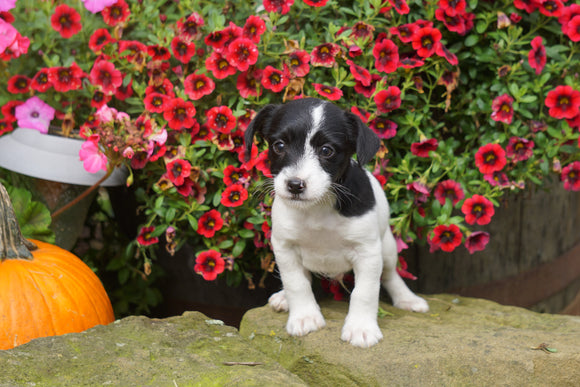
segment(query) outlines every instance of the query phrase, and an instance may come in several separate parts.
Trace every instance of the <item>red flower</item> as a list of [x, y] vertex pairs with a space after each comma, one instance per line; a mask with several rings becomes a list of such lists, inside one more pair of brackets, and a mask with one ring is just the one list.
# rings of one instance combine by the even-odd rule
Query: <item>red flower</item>
[[225, 57], [221, 54], [217, 52], [213, 52], [206, 60], [205, 64], [207, 69], [211, 71], [214, 77], [218, 79], [224, 79], [230, 75], [236, 74], [236, 68], [229, 63]]
[[373, 48], [373, 55], [375, 59], [375, 66], [378, 71], [389, 73], [393, 72], [397, 69], [399, 58], [398, 48], [392, 40], [388, 39], [384, 39], [379, 42], [377, 42]]
[[202, 17], [196, 12], [192, 12], [185, 21], [179, 20], [176, 24], [180, 33], [185, 35], [189, 38], [193, 40], [198, 40], [201, 36], [201, 32], [199, 27], [202, 27], [205, 23]]
[[317, 83], [313, 83], [313, 85], [315, 89], [320, 95], [325, 97], [333, 101], [339, 100], [342, 96], [343, 94], [342, 90], [338, 89], [338, 88], [326, 85], [319, 84]]
[[171, 42], [171, 47], [174, 57], [182, 63], [185, 64], [189, 62], [196, 52], [195, 48], [195, 44], [188, 39], [185, 35], [178, 35], [173, 38]]
[[209, 128], [215, 131], [226, 134], [231, 132], [235, 128], [236, 120], [230, 108], [226, 106], [218, 106], [210, 109], [206, 112], [207, 124]]
[[131, 79], [127, 85], [122, 84], [116, 89], [115, 94], [114, 94], [117, 99], [121, 100], [125, 100], [133, 95], [132, 81]]
[[400, 95], [401, 93], [400, 89], [396, 86], [391, 86], [387, 88], [389, 89], [379, 91], [374, 97], [374, 101], [376, 105], [379, 112], [383, 113], [387, 113], [400, 107], [401, 103]]
[[411, 153], [419, 157], [429, 157], [429, 152], [437, 150], [438, 146], [438, 141], [435, 139], [430, 139], [419, 142], [411, 144]]
[[514, 6], [519, 9], [524, 10], [528, 13], [532, 13], [538, 6], [538, 2], [535, 0], [514, 0]]
[[466, 7], [466, 3], [465, 0], [439, 0], [439, 7], [447, 12], [448, 12], [448, 14], [452, 16], [463, 13], [464, 12]]
[[94, 31], [89, 40], [89, 47], [92, 51], [96, 53], [100, 53], [105, 46], [110, 43], [114, 43], [116, 41], [112, 37], [107, 29], [103, 28], [99, 28]]
[[107, 25], [111, 26], [115, 26], [120, 23], [124, 22], [128, 19], [130, 15], [130, 11], [128, 6], [125, 0], [119, 0], [114, 4], [106, 8], [101, 12], [104, 21]]
[[389, 31], [392, 35], [398, 36], [402, 43], [410, 43], [414, 34], [420, 27], [414, 23], [410, 23], [406, 24], [396, 27], [391, 27]]
[[497, 97], [492, 101], [492, 109], [491, 118], [495, 121], [500, 121], [509, 124], [512, 122], [513, 114], [513, 98], [507, 94], [502, 95]]
[[4, 119], [0, 119], [0, 136], [9, 132], [13, 131], [14, 129], [12, 122], [12, 121], [9, 120], [5, 118]]
[[146, 110], [150, 112], [158, 113], [162, 113], [166, 109], [168, 105], [171, 100], [171, 97], [157, 92], [147, 93], [143, 101]]
[[10, 93], [17, 94], [29, 93], [32, 80], [26, 76], [22, 75], [14, 75], [8, 80], [7, 85], [7, 89]]
[[195, 100], [200, 100], [203, 96], [211, 94], [215, 88], [215, 82], [204, 74], [195, 74], [195, 73], [187, 76], [184, 81], [184, 91], [190, 99]]
[[243, 203], [248, 197], [248, 193], [246, 189], [240, 184], [233, 184], [225, 189], [221, 196], [221, 204], [227, 207], [237, 207], [243, 204]]
[[310, 69], [309, 63], [310, 59], [310, 54], [304, 50], [296, 50], [289, 54], [289, 67], [291, 72], [297, 77], [304, 77], [309, 73]]
[[311, 6], [316, 7], [321, 7], [325, 6], [328, 1], [329, 0], [304, 0], [304, 3]]
[[423, 27], [416, 31], [412, 38], [412, 45], [413, 49], [417, 50], [417, 54], [422, 57], [428, 57], [432, 56], [435, 52], [437, 47], [440, 43], [441, 37], [442, 37], [441, 33], [438, 29], [430, 27]]
[[373, 25], [366, 23], [362, 21], [357, 21], [354, 25], [351, 30], [352, 31], [349, 37], [354, 40], [361, 39], [366, 42], [373, 40], [373, 35], [375, 28]]
[[25, 102], [18, 100], [12, 100], [7, 102], [1, 107], [0, 112], [3, 114], [4, 118], [10, 122], [14, 122], [18, 120], [16, 118], [15, 115], [15, 108]]
[[543, 1], [538, 1], [538, 8], [540, 12], [546, 16], [553, 17], [557, 17], [561, 16], [562, 10], [564, 7], [562, 0], [545, 0]]
[[580, 113], [579, 106], [580, 108], [580, 92], [574, 89], [570, 86], [564, 86], [560, 85], [548, 93], [544, 103], [549, 109], [550, 116], [558, 119], [565, 118], [571, 119]]
[[243, 28], [242, 32], [242, 36], [251, 40], [253, 43], [258, 44], [260, 41], [261, 36], [266, 30], [266, 26], [264, 20], [260, 17], [254, 15], [250, 15], [246, 21]]
[[192, 102], [184, 100], [180, 98], [174, 98], [168, 103], [166, 108], [163, 113], [163, 118], [167, 121], [170, 128], [176, 130], [188, 129], [192, 127], [196, 121], [193, 117], [195, 116], [196, 110]]
[[225, 262], [218, 251], [214, 250], [209, 250], [199, 253], [196, 259], [196, 263], [194, 267], [195, 272], [203, 276], [204, 280], [210, 281], [215, 280], [219, 274], [223, 273], [225, 266]]
[[229, 186], [235, 184], [245, 184], [248, 180], [250, 176], [249, 171], [244, 167], [237, 167], [230, 165], [225, 168], [223, 172], [224, 174], [223, 181], [226, 186]]
[[564, 183], [564, 188], [567, 190], [576, 191], [580, 191], [580, 161], [575, 161], [563, 168], [561, 173], [561, 177]]
[[366, 86], [370, 86], [372, 80], [370, 72], [366, 69], [360, 66], [356, 65], [353, 61], [349, 60], [345, 61], [349, 66], [350, 71], [356, 81], [360, 82], [362, 85]]
[[198, 226], [197, 233], [207, 238], [210, 238], [214, 236], [216, 232], [220, 230], [223, 226], [224, 222], [219, 211], [213, 209], [205, 213], [199, 218], [198, 222]]
[[286, 86], [289, 82], [289, 79], [286, 73], [273, 67], [269, 65], [265, 68], [262, 76], [261, 83], [263, 87], [276, 93], [281, 92]]
[[[577, 42], [580, 41], [580, 15], [576, 15], [578, 16], [575, 16], [567, 23], [566, 28], [567, 29], [566, 34], [573, 42]], [[564, 25], [561, 27], [564, 28]]]
[[166, 61], [170, 59], [171, 58], [171, 54], [168, 48], [165, 47], [160, 45], [149, 45], [151, 46], [147, 46], [147, 52], [153, 61]]
[[143, 56], [146, 51], [147, 53], [147, 46], [139, 41], [118, 41], [118, 50], [119, 54], [124, 54], [127, 61], [132, 63], [138, 59], [138, 58]]
[[489, 233], [481, 231], [477, 231], [472, 233], [467, 237], [465, 242], [465, 246], [470, 253], [471, 254], [478, 251], [483, 251], [488, 243], [490, 239]]
[[494, 172], [499, 171], [505, 166], [506, 162], [505, 152], [503, 148], [498, 144], [490, 143], [480, 147], [475, 156], [475, 164], [479, 169], [482, 174], [486, 175]]
[[147, 227], [142, 227], [137, 237], [137, 241], [140, 245], [145, 246], [146, 246], [158, 243], [158, 237], [152, 235], [153, 231], [154, 233], [155, 228], [154, 226], [151, 226]]
[[546, 57], [546, 53], [545, 48], [542, 42], [542, 37], [538, 36], [533, 39], [531, 43], [532, 49], [529, 53], [528, 56], [529, 65], [536, 71], [536, 75], [540, 74], [546, 63], [547, 58]]
[[397, 127], [398, 127], [396, 123], [392, 121], [379, 116], [374, 119], [369, 123], [369, 127], [382, 139], [389, 139], [395, 137], [397, 131]]
[[376, 90], [376, 86], [377, 82], [381, 80], [383, 78], [377, 74], [372, 74], [371, 77], [371, 84], [368, 86], [364, 86], [361, 82], [357, 81], [356, 82], [354, 88], [355, 91], [360, 94], [366, 97], [367, 98], [371, 98]]
[[331, 43], [325, 43], [315, 47], [311, 53], [311, 63], [316, 66], [332, 67], [335, 63], [335, 59], [336, 55], [340, 52], [340, 48], [337, 44]]
[[479, 225], [487, 225], [491, 220], [491, 218], [495, 213], [492, 202], [483, 196], [477, 194], [466, 200], [462, 206], [461, 210], [465, 215], [465, 219], [468, 224], [473, 225], [475, 222]]
[[236, 87], [243, 98], [246, 98], [250, 96], [260, 96], [262, 92], [260, 85], [260, 82], [262, 71], [258, 69], [255, 69], [240, 73], [237, 79], [236, 83]]
[[408, 5], [405, 0], [389, 0], [389, 2], [395, 9], [399, 14], [408, 14], [410, 10]]
[[440, 43], [436, 45], [436, 49], [435, 51], [437, 55], [443, 57], [452, 65], [458, 65], [458, 59], [456, 55], [450, 52], [448, 48], [443, 45], [443, 44]]
[[251, 39], [241, 37], [233, 41], [228, 47], [226, 58], [229, 64], [235, 67], [240, 71], [246, 71], [252, 65], [256, 63], [259, 55], [258, 49]]
[[61, 92], [65, 92], [71, 90], [77, 90], [82, 88], [82, 78], [87, 75], [82, 70], [74, 61], [70, 67], [56, 67], [50, 68], [49, 77], [49, 81], [53, 86], [56, 91]]
[[275, 12], [279, 13], [283, 15], [289, 12], [290, 7], [294, 4], [294, 0], [263, 0], [263, 4], [264, 8], [267, 12]]
[[398, 259], [399, 264], [396, 268], [397, 273], [402, 277], [405, 278], [412, 280], [416, 280], [418, 278], [417, 277], [408, 271], [408, 265], [404, 258], [401, 256], [399, 256]]
[[454, 12], [453, 8], [449, 8], [445, 9], [441, 8], [435, 9], [435, 19], [442, 21], [449, 31], [457, 33], [461, 35], [465, 34], [467, 31], [465, 20], [463, 14], [459, 14]]
[[89, 75], [89, 79], [92, 84], [100, 86], [103, 93], [110, 94], [114, 94], [117, 88], [121, 86], [123, 82], [123, 78], [120, 71], [115, 68], [114, 64], [105, 60], [101, 60], [95, 63]]
[[444, 206], [447, 198], [451, 199], [453, 207], [465, 197], [464, 192], [460, 184], [453, 180], [449, 179], [441, 182], [437, 185], [434, 191], [434, 195], [441, 205]]
[[498, 171], [495, 171], [495, 172], [487, 174], [484, 175], [484, 179], [492, 186], [506, 187], [510, 185], [509, 179], [508, 179], [506, 174], [502, 172]]
[[507, 156], [511, 158], [515, 161], [523, 161], [529, 159], [533, 154], [534, 142], [530, 140], [523, 138], [514, 136], [510, 138], [509, 142], [506, 148]]
[[61, 4], [55, 8], [53, 15], [51, 17], [51, 25], [54, 30], [60, 33], [61, 36], [66, 39], [70, 38], [81, 30], [82, 26], [80, 22], [81, 18], [80, 14], [74, 9], [65, 4]]
[[175, 159], [166, 165], [167, 176], [174, 185], [179, 186], [184, 184], [185, 178], [189, 177], [191, 172], [191, 165], [188, 161], [181, 159]]
[[113, 96], [105, 94], [101, 91], [96, 89], [91, 100], [91, 107], [98, 109], [109, 102]]
[[434, 230], [434, 235], [431, 242], [442, 250], [446, 252], [452, 252], [455, 248], [461, 244], [463, 236], [458, 226], [454, 224], [448, 225], [450, 226], [442, 225], [437, 226]]

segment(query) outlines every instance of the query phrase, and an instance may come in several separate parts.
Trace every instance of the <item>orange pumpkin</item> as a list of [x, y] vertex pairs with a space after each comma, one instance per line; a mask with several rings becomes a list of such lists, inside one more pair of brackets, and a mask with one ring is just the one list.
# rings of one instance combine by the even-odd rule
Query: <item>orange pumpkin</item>
[[75, 332], [80, 332], [99, 324], [107, 324], [114, 321], [113, 309], [106, 292], [97, 276], [84, 262], [71, 253], [57, 246], [45, 242], [23, 239], [5, 188], [0, 184], [0, 349], [9, 349], [27, 342], [35, 338]]

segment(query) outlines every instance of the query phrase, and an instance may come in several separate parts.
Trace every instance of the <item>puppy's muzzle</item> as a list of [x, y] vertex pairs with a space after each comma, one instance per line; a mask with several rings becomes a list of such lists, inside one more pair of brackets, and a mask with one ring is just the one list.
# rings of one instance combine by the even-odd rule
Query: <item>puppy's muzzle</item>
[[306, 187], [306, 183], [304, 180], [297, 178], [292, 178], [287, 181], [287, 188], [289, 192], [290, 193], [295, 196], [297, 196], [301, 194], [305, 191]]

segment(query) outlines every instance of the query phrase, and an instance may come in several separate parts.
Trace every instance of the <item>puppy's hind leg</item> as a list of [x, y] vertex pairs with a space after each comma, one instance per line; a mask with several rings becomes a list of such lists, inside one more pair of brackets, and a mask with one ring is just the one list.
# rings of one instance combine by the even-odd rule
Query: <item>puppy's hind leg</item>
[[407, 286], [396, 270], [398, 255], [396, 246], [396, 242], [390, 230], [384, 235], [382, 248], [383, 258], [383, 263], [382, 284], [391, 297], [395, 307], [406, 310], [416, 312], [428, 312], [429, 308], [428, 303], [422, 298], [414, 294]]
[[268, 300], [268, 303], [272, 309], [278, 312], [288, 312], [289, 309], [284, 290], [282, 290], [278, 292], [271, 295]]

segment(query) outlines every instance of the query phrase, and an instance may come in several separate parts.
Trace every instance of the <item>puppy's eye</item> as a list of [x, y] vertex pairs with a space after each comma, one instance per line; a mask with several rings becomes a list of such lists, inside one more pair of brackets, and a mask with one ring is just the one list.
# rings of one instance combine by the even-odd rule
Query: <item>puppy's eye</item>
[[281, 154], [284, 153], [285, 149], [285, 143], [281, 140], [277, 140], [279, 141], [274, 142], [272, 146], [273, 151], [277, 154]]
[[319, 155], [323, 158], [328, 158], [332, 157], [335, 153], [335, 152], [334, 148], [329, 145], [323, 145], [319, 150]]

